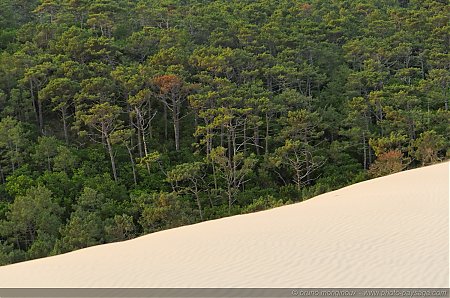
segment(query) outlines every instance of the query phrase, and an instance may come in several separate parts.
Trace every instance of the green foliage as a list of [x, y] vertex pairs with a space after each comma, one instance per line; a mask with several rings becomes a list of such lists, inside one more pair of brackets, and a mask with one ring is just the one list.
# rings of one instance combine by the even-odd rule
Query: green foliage
[[427, 165], [435, 163], [441, 160], [438, 155], [439, 151], [443, 150], [446, 146], [445, 139], [434, 131], [427, 131], [420, 134], [419, 138], [415, 140], [414, 145], [417, 148], [415, 152], [415, 156], [418, 160], [422, 162], [422, 165]]
[[102, 175], [97, 175], [93, 177], [82, 177], [82, 184], [86, 187], [96, 190], [96, 191], [105, 195], [105, 197], [112, 199], [116, 201], [123, 201], [128, 197], [126, 189], [123, 185], [114, 182], [111, 178], [110, 174], [105, 173]]
[[114, 215], [113, 201], [107, 198], [101, 193], [89, 187], [85, 187], [82, 193], [77, 199], [69, 220], [67, 224], [60, 229], [61, 237], [55, 245], [55, 252], [58, 253], [70, 251], [102, 243], [104, 242], [104, 220]]
[[0, 234], [2, 238], [7, 239], [7, 243], [12, 244], [19, 250], [28, 250], [27, 254], [29, 258], [42, 257], [49, 254], [58, 235], [58, 230], [61, 224], [61, 217], [63, 210], [58, 204], [54, 202], [51, 191], [42, 186], [28, 188], [24, 196], [17, 196], [14, 201], [10, 206], [6, 216], [7, 219], [0, 222]]
[[2, 167], [2, 171], [6, 172], [14, 172], [22, 163], [24, 158], [25, 152], [24, 152], [27, 145], [27, 136], [23, 123], [9, 116], [0, 120], [0, 164]]
[[248, 213], [255, 212], [282, 206], [284, 205], [283, 201], [281, 199], [277, 200], [272, 196], [268, 196], [264, 197], [261, 197], [253, 201], [253, 202], [242, 209], [242, 213]]
[[180, 226], [190, 223], [190, 217], [191, 209], [178, 197], [174, 194], [166, 193], [153, 194], [150, 200], [151, 200], [151, 204], [145, 206], [139, 219], [139, 224], [144, 228], [144, 232], [148, 233]]
[[16, 172], [15, 174], [8, 177], [6, 183], [5, 188], [9, 195], [14, 196], [14, 197], [18, 195], [24, 195], [26, 192], [30, 187], [35, 185], [35, 183], [33, 179], [27, 175], [21, 174]]
[[52, 172], [46, 171], [36, 179], [35, 183], [38, 185], [42, 185], [51, 191], [56, 201], [62, 206], [66, 208], [70, 207], [74, 199], [79, 191], [79, 186], [76, 182], [69, 178], [66, 172]]
[[71, 173], [74, 169], [77, 164], [77, 158], [70, 148], [67, 147], [62, 145], [58, 145], [56, 149], [57, 154], [54, 156], [53, 161], [53, 169], [56, 171], [63, 171], [67, 173]]
[[226, 187], [225, 191], [227, 195], [229, 211], [231, 212], [231, 207], [237, 200], [237, 195], [241, 187], [245, 184], [247, 176], [251, 173], [257, 162], [257, 160], [253, 154], [246, 158], [243, 153], [238, 153], [232, 156], [230, 152], [226, 156], [226, 149], [223, 147], [216, 147], [211, 152], [210, 159], [217, 167], [217, 169]]
[[135, 236], [136, 229], [135, 225], [133, 221], [133, 217], [125, 214], [121, 215], [115, 215], [113, 219], [109, 223], [105, 225], [105, 240], [108, 242], [121, 241], [130, 239]]
[[39, 137], [36, 145], [34, 154], [32, 156], [35, 161], [39, 164], [45, 168], [46, 167], [48, 171], [51, 171], [53, 166], [53, 160], [57, 154], [58, 140], [54, 137], [47, 137]]
[[77, 214], [72, 213], [72, 215], [69, 221], [60, 232], [61, 232], [61, 238], [56, 243], [54, 249], [54, 253], [62, 253], [95, 245], [102, 243], [103, 232], [101, 219], [95, 213]]
[[374, 150], [376, 156], [378, 156], [389, 151], [394, 150], [404, 151], [406, 147], [406, 144], [405, 144], [408, 140], [407, 136], [398, 134], [391, 133], [388, 137], [383, 137], [376, 139], [371, 139], [369, 142], [370, 146], [371, 145]]
[[311, 1], [295, 0], [277, 1], [67, 0], [17, 1], [3, 0], [0, 7], [0, 265], [113, 241], [120, 241], [146, 233], [204, 220], [270, 208], [288, 202], [297, 202], [355, 182], [445, 160], [450, 156], [448, 33], [448, 5], [443, 1]]

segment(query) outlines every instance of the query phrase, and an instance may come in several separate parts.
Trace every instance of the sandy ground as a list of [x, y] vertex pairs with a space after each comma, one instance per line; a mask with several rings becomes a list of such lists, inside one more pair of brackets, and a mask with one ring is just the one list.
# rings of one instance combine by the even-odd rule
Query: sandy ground
[[57, 256], [0, 267], [0, 287], [279, 287], [449, 287], [449, 162], [400, 173], [364, 182], [322, 195], [304, 202], [257, 213], [230, 217], [155, 233], [124, 242], [97, 246]]

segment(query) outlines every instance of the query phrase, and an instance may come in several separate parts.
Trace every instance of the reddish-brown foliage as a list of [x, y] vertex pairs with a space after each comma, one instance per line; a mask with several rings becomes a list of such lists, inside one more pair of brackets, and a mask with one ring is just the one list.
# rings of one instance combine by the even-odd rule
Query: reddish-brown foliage
[[183, 82], [181, 78], [175, 75], [160, 75], [162, 76], [158, 76], [153, 79], [153, 83], [159, 88], [161, 94], [166, 94], [171, 92], [175, 92], [181, 88], [183, 84]]
[[307, 12], [311, 10], [312, 9], [312, 5], [308, 3], [304, 3], [300, 5], [300, 10], [304, 11], [308, 11]]
[[391, 150], [384, 153], [379, 154], [377, 160], [370, 166], [369, 173], [372, 177], [378, 177], [394, 173], [399, 172], [404, 169], [406, 165], [405, 162], [403, 153], [399, 150]]

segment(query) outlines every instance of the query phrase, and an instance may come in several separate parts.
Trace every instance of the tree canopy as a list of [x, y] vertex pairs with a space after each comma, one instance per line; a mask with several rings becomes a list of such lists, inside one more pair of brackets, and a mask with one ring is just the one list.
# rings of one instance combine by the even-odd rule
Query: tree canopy
[[98, 244], [127, 239], [146, 233], [196, 222], [298, 202], [315, 195], [367, 179], [442, 161], [450, 157], [450, 113], [449, 109], [450, 57], [449, 13], [447, 1], [428, 0], [390, 1], [248, 0], [117, 0], [39, 0], [29, 1], [3, 0], [0, 4], [0, 265], [65, 252]]

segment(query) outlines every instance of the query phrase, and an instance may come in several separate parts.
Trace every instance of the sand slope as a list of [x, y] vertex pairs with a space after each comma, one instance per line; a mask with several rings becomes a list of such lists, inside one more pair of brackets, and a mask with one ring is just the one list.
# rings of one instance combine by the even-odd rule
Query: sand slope
[[257, 213], [226, 218], [151, 234], [130, 241], [93, 247], [58, 256], [0, 267], [0, 287], [449, 287], [449, 162], [404, 172], [361, 183], [319, 196], [305, 202]]

